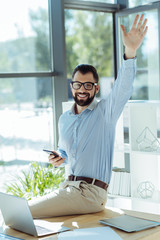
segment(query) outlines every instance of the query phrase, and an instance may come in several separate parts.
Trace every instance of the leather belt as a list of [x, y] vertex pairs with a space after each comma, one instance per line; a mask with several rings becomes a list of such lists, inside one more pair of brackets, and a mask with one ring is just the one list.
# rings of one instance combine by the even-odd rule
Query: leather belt
[[69, 177], [68, 175], [68, 180], [71, 181], [82, 181], [80, 180], [87, 182], [88, 184], [92, 184], [97, 186], [103, 189], [107, 190], [107, 189], [109, 185], [106, 183], [97, 179], [93, 178], [91, 178], [79, 176], [70, 175]]

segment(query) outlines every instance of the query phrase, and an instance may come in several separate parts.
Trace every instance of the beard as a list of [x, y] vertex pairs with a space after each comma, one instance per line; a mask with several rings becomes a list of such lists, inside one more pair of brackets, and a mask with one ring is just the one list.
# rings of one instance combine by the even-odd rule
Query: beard
[[78, 94], [80, 93], [75, 93], [75, 97], [74, 95], [73, 98], [75, 101], [77, 105], [82, 106], [88, 106], [93, 100], [95, 96], [96, 92], [96, 90], [94, 94], [91, 98], [89, 93], [85, 93], [87, 97], [88, 98], [84, 100], [82, 99], [78, 99]]

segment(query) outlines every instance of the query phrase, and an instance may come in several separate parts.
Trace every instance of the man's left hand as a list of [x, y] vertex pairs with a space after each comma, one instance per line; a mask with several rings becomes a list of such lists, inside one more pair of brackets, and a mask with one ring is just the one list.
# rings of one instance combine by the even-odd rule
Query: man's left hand
[[136, 56], [136, 52], [137, 50], [140, 46], [147, 32], [148, 28], [146, 25], [147, 21], [147, 19], [146, 18], [143, 22], [144, 14], [141, 15], [139, 22], [138, 21], [139, 15], [137, 14], [134, 20], [131, 30], [127, 33], [126, 32], [124, 25], [121, 25], [121, 29], [122, 35], [123, 43], [125, 47], [125, 57], [126, 59], [133, 58]]

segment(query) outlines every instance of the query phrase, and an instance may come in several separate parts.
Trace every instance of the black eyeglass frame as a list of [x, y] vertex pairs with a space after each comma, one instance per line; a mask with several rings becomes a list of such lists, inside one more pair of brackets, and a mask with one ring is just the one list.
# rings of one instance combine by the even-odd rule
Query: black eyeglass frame
[[[98, 84], [99, 83], [88, 82], [84, 82], [84, 83], [77, 81], [72, 81], [71, 83], [74, 90], [79, 90], [82, 86], [83, 85], [86, 90], [92, 90], [93, 88], [93, 86], [97, 86]], [[92, 88], [91, 89], [87, 89], [85, 86], [85, 84], [87, 84], [88, 83], [92, 85]], [[75, 83], [79, 83], [80, 85], [80, 87], [78, 88], [74, 88], [73, 84]]]

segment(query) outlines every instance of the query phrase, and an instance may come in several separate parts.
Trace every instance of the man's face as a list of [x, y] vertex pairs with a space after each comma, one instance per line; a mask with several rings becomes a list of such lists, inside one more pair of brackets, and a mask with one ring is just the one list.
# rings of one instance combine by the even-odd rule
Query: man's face
[[[72, 84], [70, 84], [73, 97], [76, 103], [80, 106], [87, 106], [92, 102], [94, 98], [96, 93], [98, 93], [99, 89], [99, 85], [95, 86], [90, 90], [86, 90], [83, 84], [79, 89], [75, 90], [72, 86]], [[73, 80], [74, 82], [77, 81], [81, 83], [89, 82], [94, 83], [95, 83], [95, 80], [92, 73], [91, 72], [84, 74], [80, 73], [82, 72], [77, 71], [74, 76]]]

